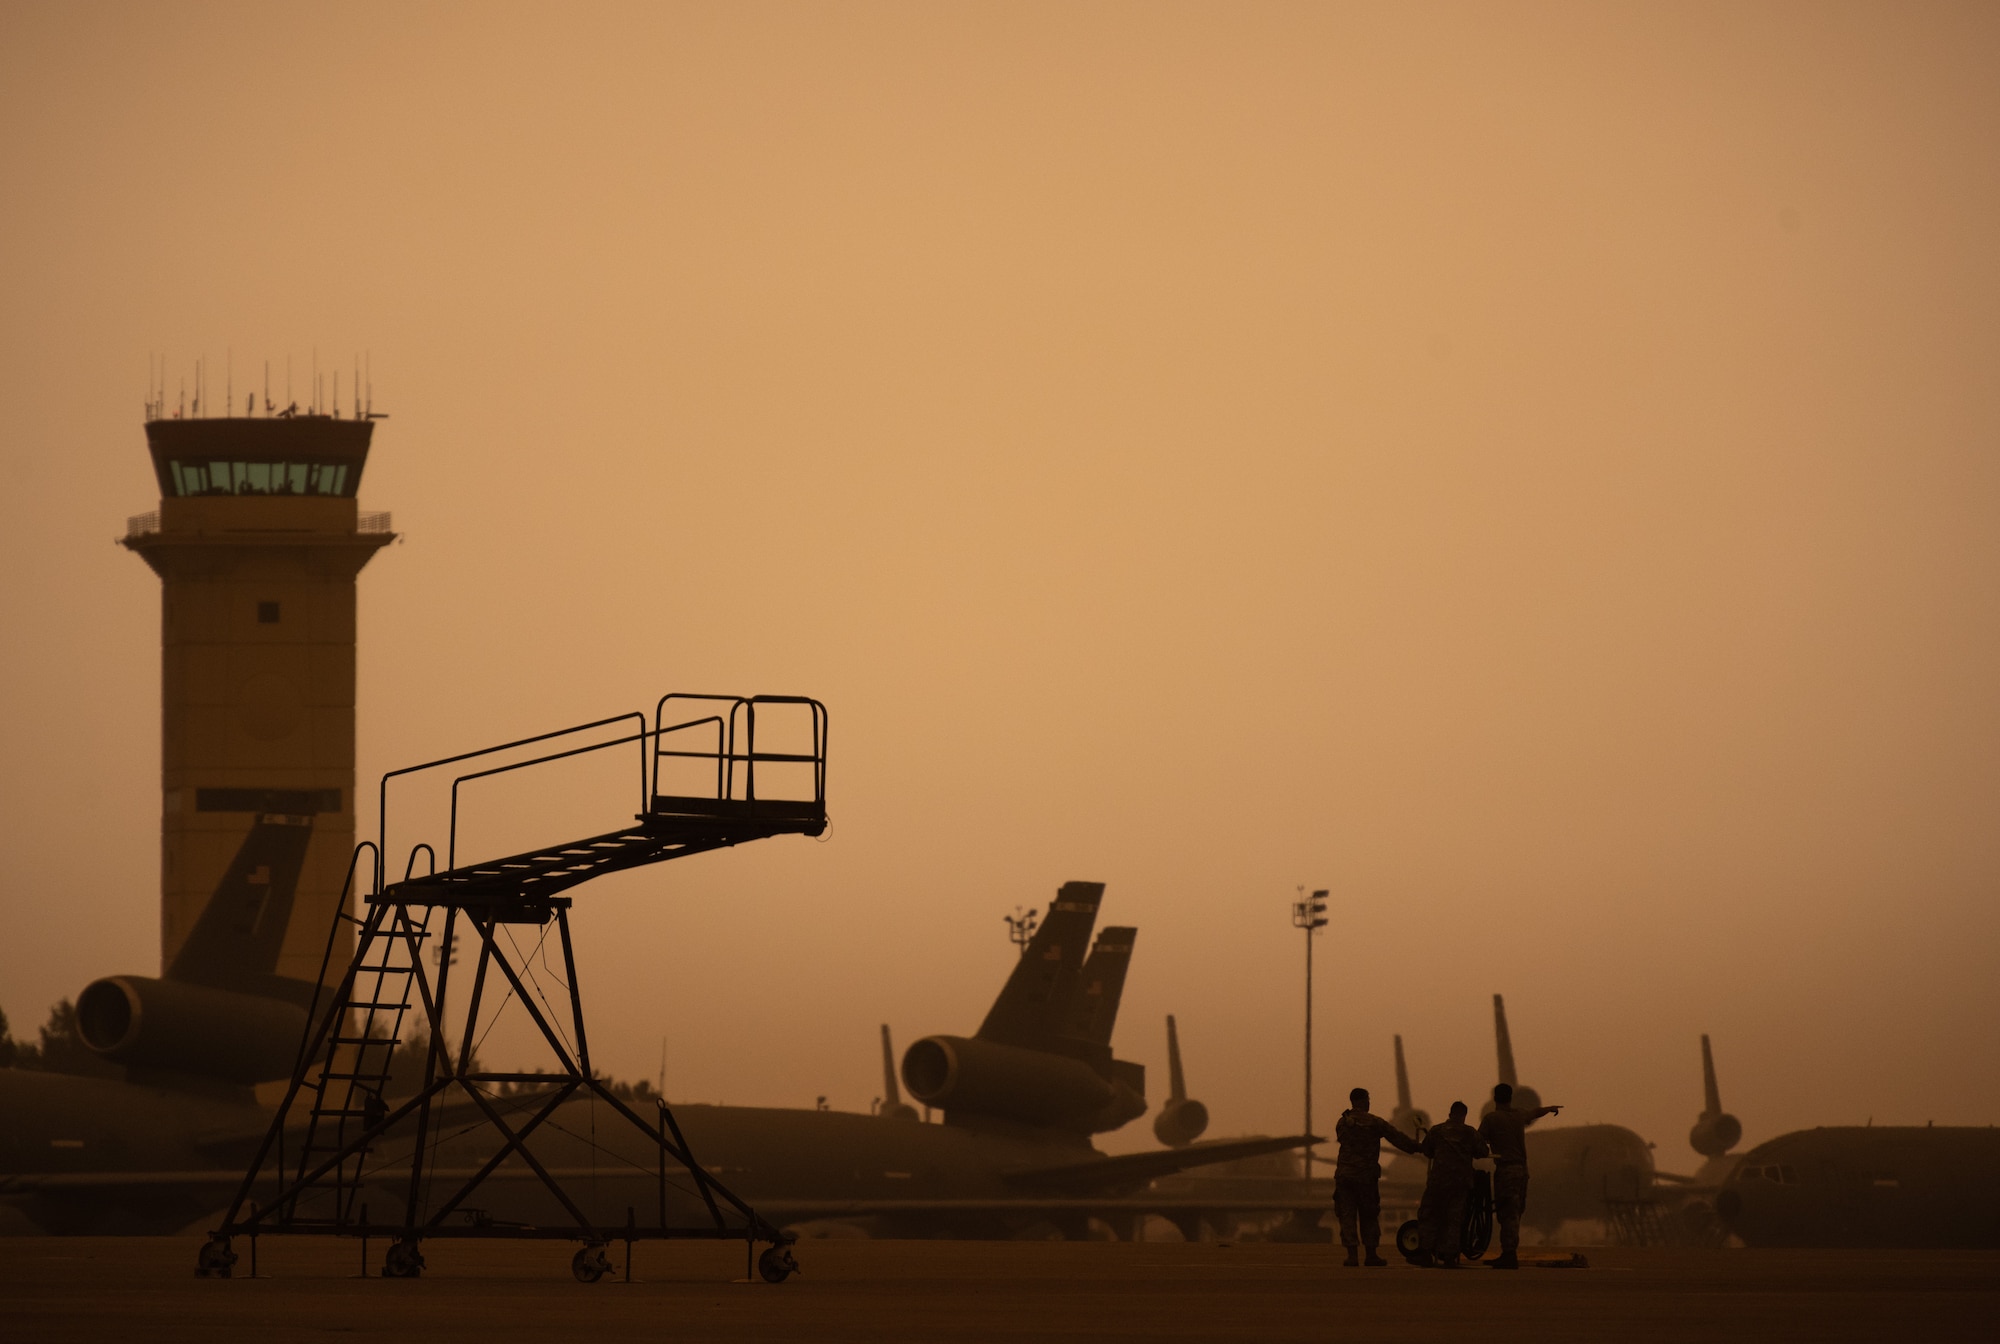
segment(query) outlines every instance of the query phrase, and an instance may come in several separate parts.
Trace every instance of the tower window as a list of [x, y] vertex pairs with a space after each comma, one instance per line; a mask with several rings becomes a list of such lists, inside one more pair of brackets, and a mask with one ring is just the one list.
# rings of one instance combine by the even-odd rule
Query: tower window
[[257, 619], [259, 623], [270, 624], [280, 623], [280, 603], [276, 601], [260, 601], [257, 605]]

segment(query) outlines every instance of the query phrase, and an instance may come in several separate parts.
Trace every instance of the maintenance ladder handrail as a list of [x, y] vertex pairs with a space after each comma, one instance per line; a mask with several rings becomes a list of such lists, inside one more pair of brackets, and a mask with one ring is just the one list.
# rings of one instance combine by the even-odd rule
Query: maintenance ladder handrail
[[[457, 776], [452, 780], [446, 870], [456, 872], [456, 837], [461, 785], [471, 781], [634, 743], [639, 749], [640, 796], [638, 814], [641, 819], [656, 809], [663, 758], [714, 760], [717, 772], [715, 802], [737, 801], [738, 766], [742, 766], [742, 801], [756, 802], [756, 764], [807, 764], [814, 767], [813, 805], [824, 807], [828, 716], [822, 703], [808, 697], [769, 695], [745, 697], [672, 692], [660, 698], [650, 729], [641, 711], [633, 711], [391, 771], [382, 776], [378, 792], [378, 841], [375, 854], [375, 889], [380, 893], [387, 885], [382, 856], [387, 852], [387, 799], [390, 780], [636, 719], [640, 726], [636, 733]], [[800, 705], [808, 708], [811, 726], [811, 753], [757, 751], [755, 742], [758, 705]], [[664, 722], [666, 705], [672, 700], [727, 703], [727, 716], [712, 714], [670, 725]], [[717, 738], [713, 750], [693, 751], [670, 749], [663, 745], [670, 735], [713, 724]], [[745, 750], [737, 751], [738, 721], [742, 726]], [[649, 778], [646, 742], [653, 741], [651, 771]]]
[[[659, 795], [660, 762], [663, 757], [712, 758], [718, 763], [717, 802], [737, 799], [737, 765], [742, 764], [742, 801], [756, 802], [755, 769], [758, 762], [805, 764], [814, 765], [814, 804], [824, 806], [828, 719], [823, 703], [809, 697], [776, 695], [736, 696], [693, 693], [668, 693], [656, 703], [653, 731], [656, 741], [653, 765], [653, 796]], [[759, 752], [756, 747], [756, 712], [759, 705], [802, 705], [810, 714], [812, 737], [810, 754]], [[718, 738], [714, 752], [669, 751], [662, 744], [668, 734], [715, 722]], [[678, 700], [728, 704], [726, 724], [718, 714], [669, 725], [664, 722], [667, 703]], [[744, 750], [737, 750], [739, 718], [743, 728]]]

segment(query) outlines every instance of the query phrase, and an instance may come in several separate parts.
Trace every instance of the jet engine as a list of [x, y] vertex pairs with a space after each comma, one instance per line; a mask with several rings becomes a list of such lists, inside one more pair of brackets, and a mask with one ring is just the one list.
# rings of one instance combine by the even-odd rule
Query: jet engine
[[1742, 1126], [1737, 1118], [1727, 1113], [1704, 1113], [1691, 1130], [1689, 1138], [1690, 1146], [1699, 1154], [1708, 1158], [1722, 1157], [1742, 1139]]
[[922, 1103], [950, 1111], [1097, 1133], [1116, 1128], [1144, 1113], [1142, 1067], [1114, 1060], [1109, 1080], [1084, 1061], [1069, 1056], [990, 1041], [949, 1036], [931, 1036], [913, 1043], [903, 1057], [901, 1073], [910, 1094]]
[[306, 1013], [300, 1007], [277, 999], [146, 977], [120, 976], [96, 980], [77, 999], [77, 1023], [86, 1046], [105, 1058], [130, 1066], [196, 1074], [244, 1085], [290, 1077], [305, 1028]]
[[1198, 1100], [1185, 1098], [1167, 1102], [1156, 1117], [1153, 1126], [1157, 1138], [1168, 1147], [1184, 1147], [1198, 1139], [1208, 1126], [1209, 1116], [1205, 1105]]

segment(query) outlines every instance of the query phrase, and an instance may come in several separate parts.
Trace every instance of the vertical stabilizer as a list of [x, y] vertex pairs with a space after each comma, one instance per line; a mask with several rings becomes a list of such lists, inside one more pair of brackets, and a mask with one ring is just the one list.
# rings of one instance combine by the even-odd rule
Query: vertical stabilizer
[[[1703, 1034], [1701, 1038], [1704, 1082], [1704, 1110], [1690, 1133], [1690, 1145], [1700, 1154], [1714, 1162], [1722, 1158], [1742, 1139], [1742, 1126], [1737, 1118], [1722, 1111], [1709, 1035]], [[1720, 1180], [1721, 1173], [1705, 1165], [1702, 1177], [1709, 1180]]]
[[1390, 1118], [1391, 1123], [1413, 1138], [1419, 1138], [1430, 1128], [1431, 1120], [1427, 1112], [1414, 1107], [1401, 1035], [1395, 1035], [1394, 1040], [1394, 1055], [1397, 1101]]
[[883, 1061], [883, 1095], [877, 1115], [891, 1119], [914, 1120], [918, 1118], [915, 1108], [903, 1102], [901, 1098], [889, 1026], [882, 1023], [880, 1030]]
[[1493, 997], [1498, 1069], [1498, 1081], [1518, 1088], [1518, 1080], [1504, 1004], [1503, 996], [1497, 993]]
[[1103, 883], [1071, 882], [1063, 884], [977, 1033], [978, 1038], [1044, 1049], [1071, 1025], [1085, 956], [1104, 889]]
[[165, 979], [283, 998], [310, 996], [310, 984], [275, 975], [314, 826], [313, 815], [259, 814], [164, 974]]
[[1108, 927], [1100, 933], [1082, 970], [1068, 1034], [1095, 1044], [1109, 1047], [1114, 1030], [1137, 931], [1130, 927]]
[[884, 1085], [883, 1100], [885, 1106], [900, 1104], [901, 1099], [889, 1028], [887, 1024], [881, 1024], [881, 1041]]
[[1167, 1021], [1170, 1087], [1170, 1094], [1155, 1117], [1154, 1130], [1159, 1140], [1170, 1148], [1184, 1147], [1196, 1141], [1207, 1128], [1209, 1117], [1204, 1104], [1187, 1096], [1175, 1018], [1168, 1014]]

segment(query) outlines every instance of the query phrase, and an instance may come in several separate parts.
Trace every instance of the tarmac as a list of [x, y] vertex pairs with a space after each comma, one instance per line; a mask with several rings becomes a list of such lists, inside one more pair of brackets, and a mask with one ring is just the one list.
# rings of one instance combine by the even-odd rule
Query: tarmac
[[[0, 1338], [11, 1344], [46, 1341], [477, 1340], [603, 1336], [730, 1341], [1230, 1340], [1569, 1341], [1993, 1340], [2000, 1337], [2000, 1252], [1586, 1249], [1587, 1268], [1491, 1270], [1342, 1269], [1337, 1247], [1262, 1243], [1127, 1243], [808, 1241], [797, 1248], [803, 1273], [780, 1286], [746, 1282], [741, 1246], [639, 1244], [627, 1285], [622, 1244], [611, 1247], [618, 1275], [588, 1286], [571, 1277], [569, 1243], [426, 1242], [427, 1272], [418, 1281], [360, 1277], [360, 1245], [348, 1241], [263, 1238], [255, 1280], [245, 1253], [234, 1280], [197, 1280], [192, 1272], [198, 1241], [185, 1238], [0, 1238]], [[370, 1268], [379, 1271], [383, 1244], [373, 1243]]]

